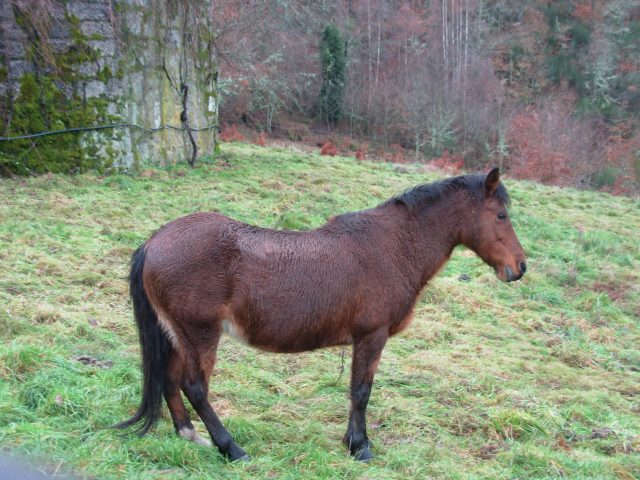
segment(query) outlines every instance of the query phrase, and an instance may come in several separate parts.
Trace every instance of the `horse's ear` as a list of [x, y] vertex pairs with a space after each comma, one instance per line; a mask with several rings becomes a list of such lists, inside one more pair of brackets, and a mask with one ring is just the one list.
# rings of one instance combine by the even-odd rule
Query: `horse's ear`
[[499, 168], [495, 166], [488, 174], [485, 181], [485, 189], [487, 195], [493, 195], [497, 189], [500, 179], [500, 175]]

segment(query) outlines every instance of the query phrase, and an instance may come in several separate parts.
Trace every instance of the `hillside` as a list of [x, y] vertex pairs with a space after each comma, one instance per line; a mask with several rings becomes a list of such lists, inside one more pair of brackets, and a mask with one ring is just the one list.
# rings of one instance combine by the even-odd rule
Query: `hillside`
[[[451, 162], [473, 169], [500, 163], [513, 177], [561, 186], [588, 187], [620, 194], [640, 193], [640, 130], [640, 4], [631, 0], [445, 0], [424, 2], [377, 0], [338, 2], [271, 1], [242, 9], [235, 0], [225, 0], [213, 21], [220, 62], [220, 123], [226, 126], [238, 124], [292, 140], [312, 140], [329, 132], [351, 135], [351, 143], [363, 152], [384, 150], [397, 156], [407, 155], [425, 162]], [[331, 50], [334, 44], [344, 44], [344, 49]], [[331, 105], [332, 120], [325, 115]]]
[[143, 172], [141, 176], [50, 175], [0, 182], [0, 445], [30, 457], [51, 472], [76, 472], [93, 478], [479, 478], [508, 479], [574, 478], [631, 479], [640, 477], [640, 203], [636, 200], [505, 179], [512, 198], [511, 218], [528, 256], [528, 271], [522, 282], [502, 284], [488, 267], [467, 250], [456, 250], [451, 262], [424, 291], [412, 325], [385, 347], [367, 415], [376, 459], [366, 466], [351, 460], [341, 445], [348, 414], [348, 356], [341, 375], [341, 348], [296, 355], [277, 355], [254, 351], [226, 337], [221, 344], [210, 399], [233, 435], [254, 459], [248, 464], [228, 464], [214, 451], [176, 438], [167, 415], [147, 437], [122, 436], [107, 427], [131, 414], [139, 402], [140, 379], [138, 349], [125, 280], [130, 253], [158, 227], [179, 216], [200, 210], [213, 210], [264, 227], [304, 229], [320, 226], [329, 216], [374, 205], [409, 186], [441, 178], [442, 174], [419, 165], [405, 166], [303, 154], [294, 151], [224, 143], [222, 157], [191, 170], [180, 166]]

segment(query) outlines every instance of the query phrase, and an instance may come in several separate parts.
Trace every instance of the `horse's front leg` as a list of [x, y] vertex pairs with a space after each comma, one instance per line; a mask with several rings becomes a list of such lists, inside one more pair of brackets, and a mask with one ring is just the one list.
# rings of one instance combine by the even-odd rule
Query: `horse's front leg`
[[351, 376], [351, 408], [348, 426], [344, 441], [354, 459], [366, 462], [373, 458], [366, 430], [366, 410], [370, 395], [374, 377], [382, 351], [388, 337], [388, 328], [383, 328], [358, 339], [354, 343]]

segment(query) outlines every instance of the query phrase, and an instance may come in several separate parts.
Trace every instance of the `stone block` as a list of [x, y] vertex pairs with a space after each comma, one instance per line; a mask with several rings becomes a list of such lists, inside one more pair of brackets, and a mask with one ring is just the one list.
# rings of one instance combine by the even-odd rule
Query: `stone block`
[[16, 23], [6, 22], [3, 25], [3, 35], [6, 40], [24, 40], [28, 38], [26, 34]]
[[110, 22], [100, 21], [86, 21], [82, 22], [80, 27], [82, 32], [86, 35], [90, 37], [95, 36], [100, 36], [101, 40], [113, 38], [114, 36], [113, 28]]
[[91, 63], [87, 62], [79, 66], [77, 70], [80, 75], [88, 76], [92, 77], [96, 75], [97, 74], [99, 69], [99, 65], [96, 63]]
[[68, 39], [51, 39], [49, 42], [52, 48], [54, 53], [58, 55], [67, 52], [72, 42]]
[[97, 21], [109, 21], [110, 15], [108, 4], [98, 3], [93, 3], [86, 1], [69, 2], [67, 5], [67, 12], [82, 21], [90, 20]]
[[19, 40], [6, 40], [0, 49], [4, 51], [5, 57], [11, 59], [24, 59], [26, 52], [24, 42]]
[[56, 80], [55, 79], [54, 83], [57, 89], [67, 98], [69, 98], [78, 92], [76, 92], [73, 84], [67, 82]]
[[102, 56], [111, 57], [115, 56], [116, 52], [116, 45], [114, 39], [109, 39], [105, 40], [92, 40], [88, 41], [89, 46], [94, 49], [99, 50]]
[[97, 80], [93, 80], [88, 82], [84, 86], [84, 91], [87, 98], [96, 97], [107, 92], [106, 85], [101, 81]]
[[143, 16], [142, 12], [132, 12], [127, 15], [126, 20], [126, 27], [130, 34], [137, 36], [142, 35], [143, 30], [142, 25], [143, 27]]
[[33, 67], [31, 63], [25, 60], [10, 60], [8, 63], [8, 80], [15, 80], [20, 78], [27, 73], [33, 72]]
[[62, 21], [56, 21], [52, 23], [52, 24], [49, 36], [50, 39], [70, 39], [70, 30], [69, 26], [66, 22]]
[[12, 22], [14, 21], [14, 17], [13, 10], [11, 6], [11, 0], [0, 0], [0, 21], [4, 20], [8, 20]]
[[64, 6], [62, 2], [50, 2], [48, 6], [48, 12], [51, 17], [53, 21], [52, 23], [66, 23], [66, 11]]

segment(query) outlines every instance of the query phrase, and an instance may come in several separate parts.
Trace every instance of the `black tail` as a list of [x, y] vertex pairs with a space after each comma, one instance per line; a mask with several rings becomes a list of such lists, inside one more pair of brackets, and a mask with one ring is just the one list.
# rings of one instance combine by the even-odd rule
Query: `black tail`
[[168, 339], [162, 330], [144, 289], [142, 275], [146, 253], [144, 243], [132, 255], [129, 279], [131, 300], [133, 304], [134, 314], [138, 329], [142, 360], [143, 384], [142, 399], [139, 408], [131, 418], [116, 425], [115, 428], [125, 428], [140, 423], [137, 430], [140, 435], [144, 435], [153, 425], [161, 415], [163, 394], [165, 386], [165, 377], [171, 345]]

